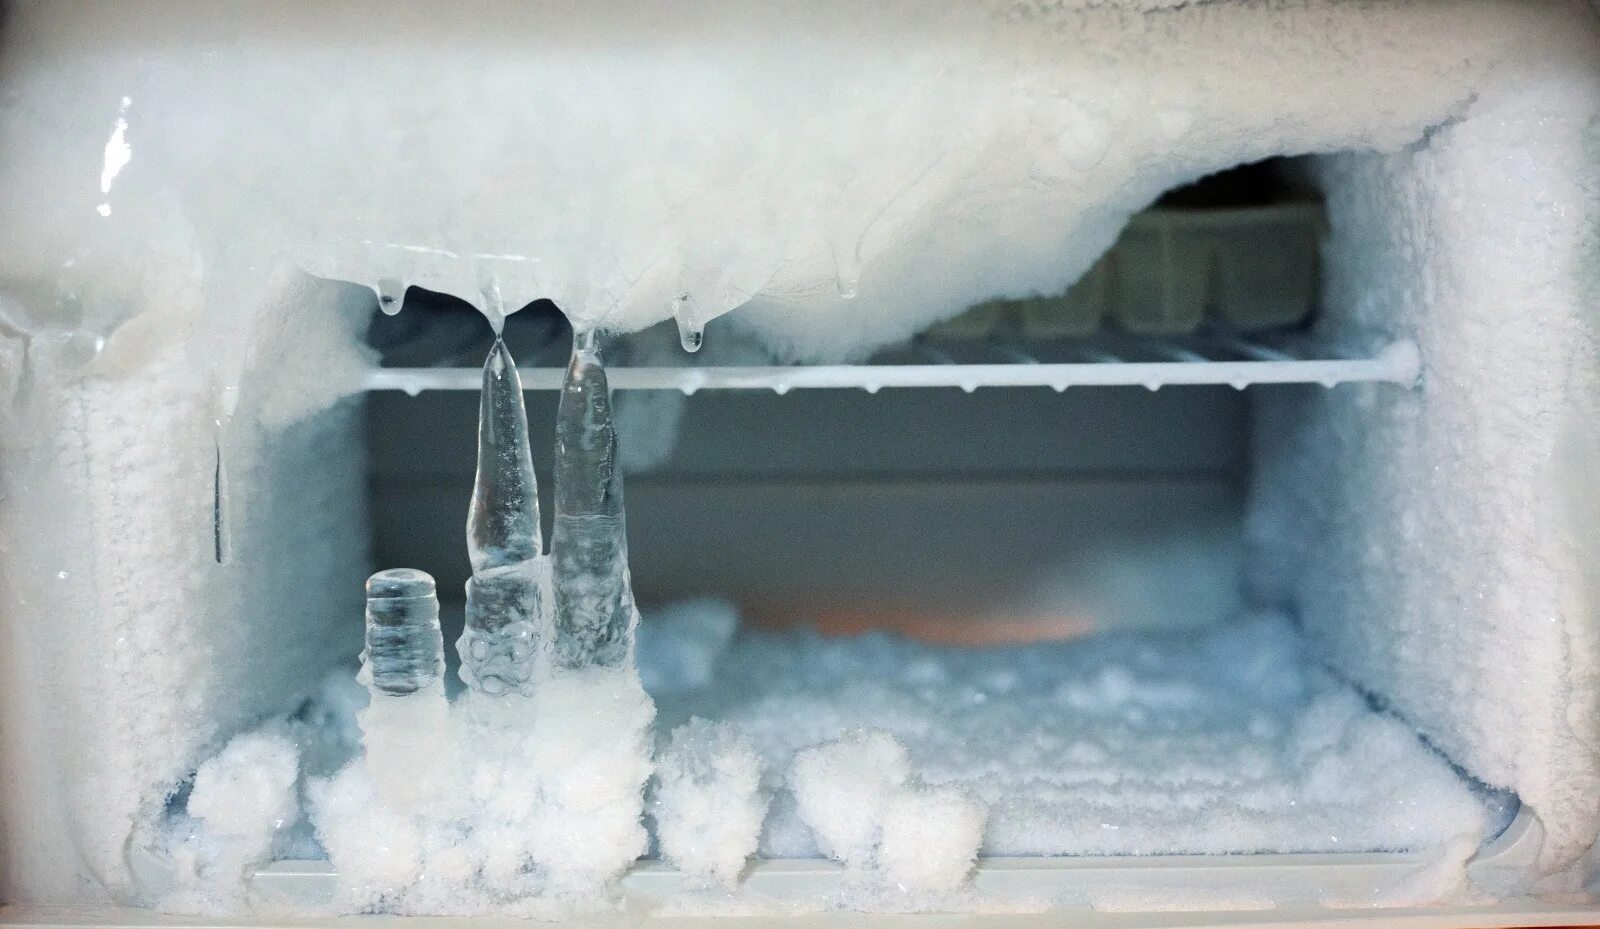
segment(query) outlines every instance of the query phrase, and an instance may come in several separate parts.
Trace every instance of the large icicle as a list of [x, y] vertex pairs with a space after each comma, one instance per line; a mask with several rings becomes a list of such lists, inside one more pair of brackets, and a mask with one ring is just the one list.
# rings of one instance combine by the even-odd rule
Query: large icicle
[[637, 619], [628, 568], [622, 479], [608, 386], [596, 331], [577, 332], [558, 407], [555, 471], [555, 514], [551, 552], [555, 606], [554, 659], [561, 668], [623, 667], [631, 658], [632, 638]]
[[484, 364], [480, 402], [479, 453], [475, 483], [467, 524], [467, 538], [472, 577], [468, 582], [464, 633], [458, 643], [462, 679], [474, 690], [493, 697], [514, 692], [532, 695], [534, 670], [542, 635], [546, 567], [542, 546], [537, 486], [531, 458], [526, 413], [515, 362], [501, 339], [497, 338]]

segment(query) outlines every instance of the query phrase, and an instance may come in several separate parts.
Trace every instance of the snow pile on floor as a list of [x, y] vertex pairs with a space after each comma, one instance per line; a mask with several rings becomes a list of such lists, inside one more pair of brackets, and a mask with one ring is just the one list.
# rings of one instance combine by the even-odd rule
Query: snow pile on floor
[[[1262, 616], [1219, 628], [1178, 634], [1141, 634], [986, 650], [941, 648], [876, 634], [851, 639], [741, 632], [716, 662], [712, 684], [654, 693], [664, 726], [695, 716], [734, 723], [762, 751], [769, 772], [790, 772], [768, 815], [760, 852], [767, 857], [830, 855], [854, 864], [871, 860], [879, 824], [893, 818], [892, 799], [914, 773], [928, 785], [960, 787], [989, 808], [981, 846], [985, 855], [1129, 854], [1397, 850], [1430, 847], [1485, 829], [1485, 811], [1466, 784], [1404, 724], [1373, 711], [1354, 691], [1309, 664], [1296, 631], [1280, 616]], [[675, 636], [685, 623], [656, 625], [648, 618], [639, 628], [640, 654], [668, 651], [654, 636]]]
[[656, 837], [661, 855], [685, 874], [693, 886], [720, 886], [729, 889], [736, 884], [748, 858], [755, 853], [769, 798], [762, 790], [763, 760], [738, 730], [727, 724], [695, 719], [673, 730], [665, 747], [656, 755], [656, 787], [652, 807]]
[[819, 849], [858, 873], [872, 871], [885, 882], [907, 893], [950, 892], [959, 888], [971, 870], [982, 838], [986, 808], [956, 787], [922, 787], [913, 775], [905, 747], [892, 734], [879, 730], [852, 730], [836, 739], [806, 748], [795, 755], [787, 779], [799, 816], [815, 835]]
[[649, 734], [653, 708], [631, 669], [590, 669], [570, 672], [554, 671], [540, 681], [536, 697], [484, 698], [472, 692], [451, 705], [454, 746], [416, 745], [416, 752], [452, 751], [461, 762], [436, 795], [413, 814], [394, 811], [380, 800], [365, 757], [355, 759], [332, 778], [311, 784], [311, 819], [332, 863], [341, 874], [337, 911], [418, 914], [498, 913], [558, 917], [607, 905], [616, 879], [647, 849], [647, 836], [641, 821], [644, 785], [650, 774]]
[[203, 908], [209, 897], [225, 900], [236, 896], [252, 869], [271, 860], [277, 835], [300, 817], [298, 790], [300, 763], [298, 746], [282, 732], [258, 731], [238, 735], [217, 755], [199, 766], [185, 808], [195, 828], [186, 841], [173, 850], [172, 859], [176, 872], [191, 880], [196, 888], [166, 902], [168, 909]]
[[[706, 635], [731, 608], [702, 600], [647, 619], [639, 626], [639, 653], [707, 669], [710, 677], [653, 672], [660, 718], [631, 670], [554, 673], [531, 700], [465, 694], [450, 706], [449, 745], [415, 745], [415, 752], [455, 759], [448, 775], [412, 813], [385, 804], [350, 729], [361, 708], [350, 687], [330, 687], [301, 713], [237, 737], [201, 768], [154, 851], [176, 864], [178, 885], [162, 904], [169, 909], [226, 913], [257, 903], [244, 881], [251, 867], [272, 858], [327, 856], [341, 876], [332, 911], [568, 917], [614, 904], [617, 879], [652, 845], [684, 875], [684, 898], [754, 906], [778, 905], [739, 886], [749, 857], [831, 857], [845, 863], [850, 878], [833, 905], [870, 908], [941, 907], [967, 899], [975, 856], [1473, 849], [1489, 827], [1488, 812], [1466, 783], [1402, 723], [1375, 711], [1355, 692], [1309, 664], [1291, 624], [1270, 614], [1199, 632], [1134, 634], [985, 650], [938, 647], [881, 635], [826, 640], [810, 633]], [[651, 722], [660, 726], [647, 822], [643, 816]]]

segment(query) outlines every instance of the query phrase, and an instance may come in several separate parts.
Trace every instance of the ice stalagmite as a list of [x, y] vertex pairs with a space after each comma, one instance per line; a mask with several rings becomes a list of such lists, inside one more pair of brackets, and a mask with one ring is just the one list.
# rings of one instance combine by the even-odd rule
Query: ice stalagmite
[[559, 403], [555, 468], [555, 514], [551, 552], [555, 603], [554, 659], [560, 667], [571, 669], [593, 666], [618, 667], [630, 661], [633, 631], [637, 621], [628, 568], [622, 479], [608, 386], [596, 332], [577, 332]]
[[464, 633], [458, 643], [462, 679], [476, 692], [492, 696], [515, 693], [531, 696], [535, 665], [541, 638], [547, 568], [543, 558], [537, 486], [531, 458], [521, 384], [512, 357], [503, 342], [497, 338], [484, 364], [480, 403], [479, 450], [475, 484], [466, 528], [472, 576], [468, 583]]
[[405, 697], [435, 687], [441, 696], [444, 664], [438, 605], [434, 579], [425, 572], [413, 569], [389, 569], [374, 574], [367, 582], [366, 636], [363, 657], [363, 678], [374, 696]]
[[427, 572], [411, 569], [390, 569], [373, 574], [367, 583], [366, 636], [359, 678], [369, 689], [370, 703], [359, 717], [369, 770], [383, 804], [398, 812], [414, 812], [440, 791], [448, 774], [448, 707], [443, 686], [444, 658], [435, 581]]

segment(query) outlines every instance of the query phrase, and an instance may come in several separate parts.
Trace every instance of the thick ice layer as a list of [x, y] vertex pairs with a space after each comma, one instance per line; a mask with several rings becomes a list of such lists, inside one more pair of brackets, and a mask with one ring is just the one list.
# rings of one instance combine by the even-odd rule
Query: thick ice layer
[[[834, 781], [801, 773], [799, 793], [775, 798], [760, 853], [778, 857], [832, 854], [847, 861], [868, 859], [876, 842], [872, 824], [913, 771], [930, 785], [960, 785], [990, 807], [981, 847], [987, 855], [1131, 854], [1408, 849], [1434, 846], [1483, 831], [1486, 815], [1468, 787], [1402, 723], [1372, 711], [1356, 693], [1306, 664], [1298, 637], [1284, 619], [1264, 617], [1209, 631], [1171, 635], [1149, 634], [991, 650], [939, 648], [878, 635], [832, 640], [805, 634], [742, 633], [716, 665], [711, 685], [655, 693], [664, 726], [695, 715], [736, 724], [760, 749], [771, 772], [821, 763], [814, 745], [861, 726], [888, 733], [905, 746], [901, 756], [892, 741], [855, 765], [828, 764]], [[671, 654], [651, 638], [679, 635], [682, 623], [657, 629], [648, 618], [641, 627], [641, 656]], [[863, 815], [842, 815], [853, 804]]]
[[[181, 6], [184, 30], [165, 30], [118, 5], [19, 7], [10, 30], [8, 88], [22, 104], [6, 110], [3, 184], [21, 221], [0, 232], [0, 261], [55, 276], [66, 258], [87, 258], [72, 273], [142, 262], [181, 236], [208, 257], [227, 253], [242, 274], [260, 257], [290, 256], [314, 273], [396, 291], [413, 282], [479, 302], [488, 278], [512, 308], [548, 296], [588, 326], [631, 330], [676, 315], [690, 345], [704, 324], [746, 303], [739, 322], [785, 350], [813, 356], [860, 353], [990, 297], [1058, 293], [1088, 267], [1130, 215], [1164, 189], [1215, 169], [1277, 153], [1407, 145], [1458, 111], [1547, 23], [1582, 4], [1263, 4], [923, 2], [872, 4], [707, 3], [680, 10], [627, 2], [602, 16], [551, 6], [470, 5], [449, 18], [420, 3], [277, 10], [265, 17], [254, 4]], [[211, 365], [228, 372], [247, 341], [220, 304], [208, 325], [223, 337]], [[196, 52], [246, 31], [256, 39], [219, 58]], [[103, 336], [120, 320], [87, 320]]]

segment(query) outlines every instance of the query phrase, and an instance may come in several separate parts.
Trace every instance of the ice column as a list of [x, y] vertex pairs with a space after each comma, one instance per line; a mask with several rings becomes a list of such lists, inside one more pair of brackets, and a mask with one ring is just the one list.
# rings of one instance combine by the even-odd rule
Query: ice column
[[428, 573], [412, 569], [390, 569], [373, 574], [367, 583], [366, 642], [359, 678], [369, 689], [370, 702], [359, 718], [369, 771], [385, 805], [398, 812], [416, 811], [442, 788], [449, 768], [448, 708], [443, 685], [444, 661], [435, 583]]
[[596, 331], [583, 331], [574, 335], [573, 349], [559, 401], [555, 466], [555, 513], [551, 553], [555, 602], [554, 659], [560, 667], [571, 669], [593, 666], [618, 667], [630, 661], [633, 631], [637, 621], [628, 568], [622, 482], [608, 386]]
[[463, 681], [476, 692], [492, 696], [514, 693], [532, 696], [534, 670], [541, 638], [547, 566], [543, 557], [537, 486], [531, 458], [526, 413], [515, 363], [503, 342], [498, 337], [485, 362], [481, 387], [478, 465], [467, 525], [467, 542], [473, 577], [468, 581], [464, 632], [458, 643]]

